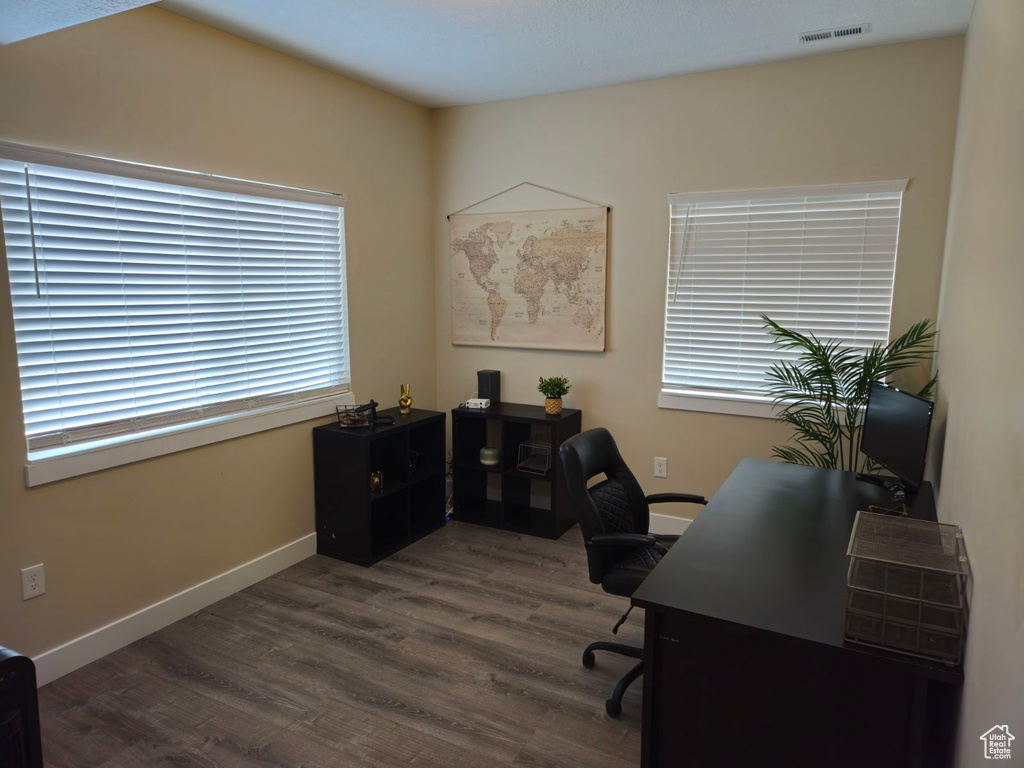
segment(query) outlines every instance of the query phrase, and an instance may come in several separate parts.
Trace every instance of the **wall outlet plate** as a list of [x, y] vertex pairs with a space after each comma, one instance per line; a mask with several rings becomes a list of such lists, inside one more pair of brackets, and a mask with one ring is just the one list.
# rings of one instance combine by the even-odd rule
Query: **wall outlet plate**
[[28, 600], [45, 594], [45, 580], [44, 565], [41, 563], [21, 570], [23, 600]]
[[663, 457], [655, 457], [654, 462], [654, 477], [667, 478], [667, 458]]

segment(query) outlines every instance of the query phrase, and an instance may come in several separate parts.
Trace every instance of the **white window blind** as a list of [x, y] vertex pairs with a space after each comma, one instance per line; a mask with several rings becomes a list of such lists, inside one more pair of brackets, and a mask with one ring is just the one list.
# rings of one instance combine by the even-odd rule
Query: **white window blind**
[[897, 181], [791, 189], [670, 195], [670, 239], [663, 366], [663, 391], [706, 390], [756, 394], [763, 391], [765, 375], [772, 363], [790, 355], [774, 348], [759, 316], [763, 313], [789, 328], [865, 348], [888, 339], [902, 193], [907, 181]]
[[[0, 182], [0, 200], [10, 279], [26, 432], [30, 451], [139, 432], [348, 392], [350, 379], [346, 316], [343, 200], [340, 196], [109, 162], [0, 147]], [[60, 165], [31, 162], [25, 159], [54, 158]]]

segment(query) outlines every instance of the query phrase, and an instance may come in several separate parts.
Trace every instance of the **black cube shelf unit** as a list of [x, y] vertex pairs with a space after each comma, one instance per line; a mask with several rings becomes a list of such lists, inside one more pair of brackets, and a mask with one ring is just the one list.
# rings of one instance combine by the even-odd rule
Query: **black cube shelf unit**
[[[445, 413], [416, 409], [403, 416], [394, 408], [378, 412], [380, 416], [393, 416], [396, 424], [342, 429], [336, 423], [313, 428], [317, 553], [368, 566], [443, 526], [446, 521], [445, 496]], [[381, 490], [371, 491], [371, 472], [382, 471], [383, 479]]]
[[[567, 496], [564, 478], [559, 466], [558, 447], [568, 438], [581, 431], [581, 410], [565, 409], [557, 416], [547, 416], [544, 407], [510, 403], [499, 403], [482, 410], [460, 407], [452, 411], [454, 474], [454, 519], [552, 539], [559, 537], [578, 521]], [[518, 469], [519, 447], [528, 441], [547, 446], [550, 452], [550, 466], [540, 475]], [[499, 447], [501, 452], [500, 464], [491, 468], [480, 463], [479, 451], [484, 446]]]

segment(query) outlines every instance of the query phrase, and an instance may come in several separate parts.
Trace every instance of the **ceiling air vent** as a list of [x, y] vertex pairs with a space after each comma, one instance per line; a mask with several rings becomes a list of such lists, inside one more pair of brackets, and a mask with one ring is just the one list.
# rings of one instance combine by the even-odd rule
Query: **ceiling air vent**
[[801, 43], [806, 43], [837, 38], [843, 38], [866, 33], [870, 31], [870, 24], [865, 23], [861, 24], [829, 29], [800, 33], [798, 36]]

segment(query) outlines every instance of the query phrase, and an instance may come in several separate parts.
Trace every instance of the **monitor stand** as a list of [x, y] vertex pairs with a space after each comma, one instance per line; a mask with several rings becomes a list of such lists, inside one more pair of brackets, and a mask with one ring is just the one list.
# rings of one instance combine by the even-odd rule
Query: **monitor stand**
[[871, 483], [879, 486], [885, 489], [891, 493], [893, 502], [905, 502], [908, 496], [912, 496], [913, 492], [901, 481], [897, 478], [892, 478], [863, 473], [859, 473], [855, 476], [857, 480]]

